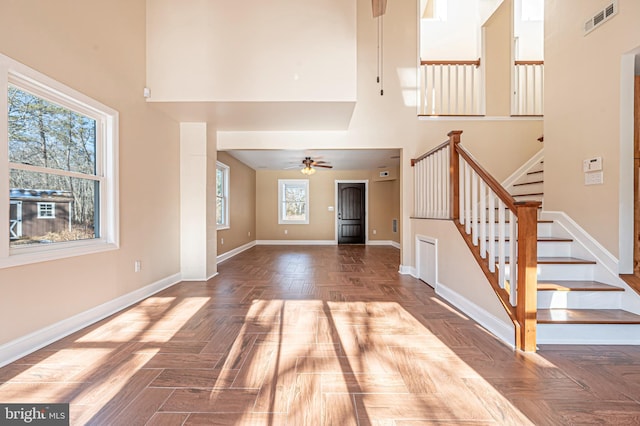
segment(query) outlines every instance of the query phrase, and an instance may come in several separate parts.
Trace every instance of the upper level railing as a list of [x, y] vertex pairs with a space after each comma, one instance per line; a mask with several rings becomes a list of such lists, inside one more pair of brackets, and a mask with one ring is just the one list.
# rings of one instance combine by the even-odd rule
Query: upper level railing
[[514, 61], [514, 81], [512, 111], [512, 115], [521, 116], [542, 116], [544, 112], [543, 110], [544, 82], [544, 61]]
[[482, 97], [483, 85], [480, 64], [480, 59], [465, 61], [443, 61], [427, 60], [421, 61], [420, 114], [432, 116], [463, 115], [483, 115], [483, 101]]
[[514, 324], [516, 333], [515, 340], [517, 348], [526, 351], [536, 351], [537, 255], [537, 212], [540, 202], [517, 202], [460, 144], [461, 131], [453, 131], [448, 134], [449, 140], [413, 161], [415, 192], [415, 218], [451, 218], [468, 245]]

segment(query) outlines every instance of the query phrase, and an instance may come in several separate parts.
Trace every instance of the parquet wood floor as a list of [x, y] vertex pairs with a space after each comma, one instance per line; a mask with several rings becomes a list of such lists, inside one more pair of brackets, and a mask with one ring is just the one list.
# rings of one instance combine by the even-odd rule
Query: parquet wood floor
[[134, 306], [0, 369], [0, 402], [70, 402], [71, 424], [114, 425], [473, 425], [527, 425], [640, 424], [640, 347], [545, 346], [536, 355], [513, 351], [435, 295], [433, 290], [419, 280], [398, 274], [399, 250], [376, 246], [284, 247], [257, 246], [219, 265], [219, 275], [208, 282], [182, 282]]

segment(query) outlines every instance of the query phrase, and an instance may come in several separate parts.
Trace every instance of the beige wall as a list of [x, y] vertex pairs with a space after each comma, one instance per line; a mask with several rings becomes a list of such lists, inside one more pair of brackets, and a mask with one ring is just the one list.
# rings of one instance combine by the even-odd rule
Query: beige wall
[[[450, 130], [461, 129], [463, 143], [499, 181], [506, 178], [539, 150], [541, 145], [536, 140], [542, 133], [542, 121], [505, 119], [495, 120], [453, 120], [449, 119], [421, 120], [416, 117], [416, 62], [418, 34], [417, 8], [415, 2], [397, 2], [389, 6], [385, 16], [384, 95], [380, 97], [380, 85], [376, 83], [377, 21], [371, 18], [371, 3], [367, 0], [358, 0], [358, 101], [347, 131], [271, 131], [267, 132], [249, 131], [218, 131], [218, 148], [223, 150], [240, 149], [316, 149], [371, 148], [402, 148], [400, 177], [401, 187], [401, 225], [410, 223], [409, 218], [413, 212], [413, 171], [410, 165], [410, 159], [419, 156], [446, 139], [446, 135]], [[406, 266], [414, 266], [414, 241], [411, 226], [401, 226], [402, 264]], [[262, 208], [258, 203], [258, 217]]]
[[354, 100], [356, 91], [356, 2], [340, 0], [306, 1], [290, 0], [268, 1], [253, 0], [231, 1], [201, 1], [147, 0], [148, 81], [153, 101], [281, 101], [285, 100], [318, 101]]
[[513, 0], [505, 0], [483, 26], [484, 36], [484, 52], [483, 56], [485, 77], [486, 105], [486, 116], [508, 116], [511, 112], [511, 63], [512, 59], [511, 48], [512, 38]]
[[[619, 220], [622, 208], [627, 208], [624, 194], [620, 194], [621, 185], [632, 182], [633, 134], [633, 121], [621, 126], [632, 105], [625, 105], [620, 101], [632, 93], [632, 70], [626, 82], [621, 80], [621, 66], [623, 55], [640, 47], [640, 26], [637, 21], [640, 14], [640, 2], [633, 0], [619, 0], [619, 14], [585, 37], [582, 30], [584, 22], [608, 3], [600, 0], [547, 0], [545, 4], [545, 201], [545, 210], [564, 211], [615, 256], [619, 255], [619, 234], [632, 234], [632, 224], [622, 226]], [[604, 185], [585, 186], [581, 161], [598, 156], [603, 157]], [[631, 163], [627, 173], [625, 162]]]
[[[400, 242], [400, 184], [399, 179], [387, 180], [376, 180], [375, 175], [369, 185], [370, 194], [369, 201], [369, 224], [368, 237], [369, 241], [376, 241], [374, 240]], [[397, 232], [393, 232], [392, 222], [395, 218], [398, 222]]]
[[249, 243], [256, 239], [256, 172], [246, 165], [225, 152], [218, 152], [218, 160], [229, 167], [230, 181], [230, 197], [229, 202], [230, 228], [217, 231], [218, 256], [239, 247]]
[[[309, 178], [309, 224], [294, 225], [288, 224], [278, 224], [278, 179], [301, 179], [305, 177], [298, 170], [286, 171], [257, 170], [256, 175], [256, 224], [257, 240], [307, 240], [336, 241], [336, 192], [336, 180], [351, 180], [368, 181], [368, 195], [367, 218], [369, 231], [368, 238], [372, 240], [398, 240], [390, 231], [390, 218], [399, 211], [400, 198], [388, 198], [394, 195], [393, 188], [397, 185], [396, 181], [373, 182], [371, 171], [340, 171], [320, 170]], [[386, 206], [381, 209], [381, 200], [386, 197]], [[372, 234], [373, 226], [376, 226], [377, 234]], [[334, 211], [328, 211], [330, 206], [334, 206]]]
[[[0, 16], [0, 52], [89, 96], [119, 111], [120, 125], [120, 250], [0, 270], [0, 324], [0, 345], [180, 272], [179, 237], [179, 124], [145, 104], [142, 94], [145, 80], [145, 6], [143, 1], [116, 0], [108, 2], [60, 0], [55, 2], [26, 1], [3, 1]], [[134, 274], [134, 260], [142, 260], [142, 271]]]

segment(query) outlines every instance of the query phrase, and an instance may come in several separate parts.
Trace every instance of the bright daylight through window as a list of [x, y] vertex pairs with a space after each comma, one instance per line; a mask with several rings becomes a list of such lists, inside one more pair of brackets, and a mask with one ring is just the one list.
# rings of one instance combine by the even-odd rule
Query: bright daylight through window
[[309, 224], [308, 206], [309, 200], [309, 180], [295, 179], [293, 180], [278, 180], [279, 188], [279, 224]]
[[[1, 218], [8, 213], [9, 243], [0, 249], [0, 265], [22, 263], [69, 256], [117, 247], [117, 194], [116, 157], [117, 113], [89, 98], [5, 57], [0, 57], [0, 64], [8, 77], [3, 86], [6, 90], [3, 100], [7, 127], [1, 138], [8, 150], [0, 150], [1, 167], [0, 172], [5, 176], [0, 186], [6, 203]], [[21, 255], [29, 255], [22, 261], [6, 261]]]
[[230, 228], [229, 211], [229, 167], [223, 163], [217, 162], [216, 173], [216, 221], [218, 229]]

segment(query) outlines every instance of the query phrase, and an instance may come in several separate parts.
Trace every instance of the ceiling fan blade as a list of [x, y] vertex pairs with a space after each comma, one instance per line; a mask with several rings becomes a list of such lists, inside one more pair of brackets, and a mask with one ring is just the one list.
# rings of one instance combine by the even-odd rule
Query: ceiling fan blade
[[327, 165], [322, 165], [318, 164], [313, 167], [332, 168], [333, 168], [333, 166]]
[[321, 164], [325, 164], [328, 162], [324, 161], [314, 161], [310, 164], [316, 165]]
[[386, 8], [387, 0], [372, 0], [372, 3], [373, 17], [376, 18], [385, 14], [386, 10]]

